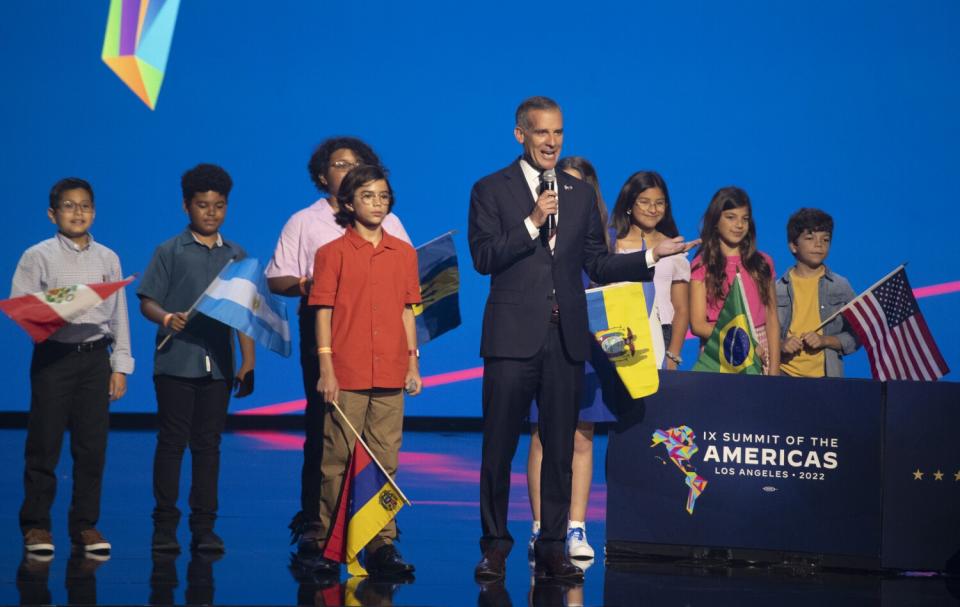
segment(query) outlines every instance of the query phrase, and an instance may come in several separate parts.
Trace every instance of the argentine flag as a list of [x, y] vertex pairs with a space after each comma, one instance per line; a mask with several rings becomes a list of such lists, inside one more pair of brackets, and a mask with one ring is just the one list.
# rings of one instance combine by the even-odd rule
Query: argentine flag
[[261, 345], [286, 357], [291, 354], [291, 339], [285, 303], [269, 291], [261, 264], [254, 258], [247, 258], [226, 265], [215, 280], [211, 283], [202, 296], [196, 308], [200, 312], [225, 324], [249, 336]]

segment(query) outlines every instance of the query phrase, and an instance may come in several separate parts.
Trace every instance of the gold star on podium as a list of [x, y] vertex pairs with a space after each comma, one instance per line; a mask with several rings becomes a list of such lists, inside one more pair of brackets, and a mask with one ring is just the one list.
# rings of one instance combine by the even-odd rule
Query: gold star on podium
[[934, 474], [934, 479], [938, 481], [942, 481], [944, 476], [944, 475], [941, 470], [937, 470]]
[[914, 481], [915, 480], [922, 480], [923, 476], [924, 473], [917, 469], [917, 470], [913, 472]]

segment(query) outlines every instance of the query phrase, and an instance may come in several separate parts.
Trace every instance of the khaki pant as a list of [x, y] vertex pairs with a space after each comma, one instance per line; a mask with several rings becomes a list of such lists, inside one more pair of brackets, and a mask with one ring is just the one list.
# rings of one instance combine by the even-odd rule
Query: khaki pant
[[[341, 390], [338, 404], [353, 426], [362, 435], [372, 454], [382, 465], [391, 478], [395, 478], [402, 439], [403, 407], [403, 394], [401, 389], [373, 389], [358, 391]], [[323, 436], [322, 475], [319, 515], [324, 534], [329, 531], [349, 459], [354, 449], [355, 436], [332, 405], [326, 405]], [[391, 544], [397, 535], [395, 520], [391, 519], [367, 547], [372, 552], [387, 544]]]

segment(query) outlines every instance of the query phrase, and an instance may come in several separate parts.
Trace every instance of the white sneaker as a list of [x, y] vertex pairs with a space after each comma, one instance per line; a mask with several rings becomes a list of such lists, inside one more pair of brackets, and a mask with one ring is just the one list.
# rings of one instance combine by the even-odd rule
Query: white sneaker
[[581, 527], [568, 528], [566, 541], [568, 556], [573, 559], [593, 559], [595, 555], [594, 550], [587, 541], [585, 529]]

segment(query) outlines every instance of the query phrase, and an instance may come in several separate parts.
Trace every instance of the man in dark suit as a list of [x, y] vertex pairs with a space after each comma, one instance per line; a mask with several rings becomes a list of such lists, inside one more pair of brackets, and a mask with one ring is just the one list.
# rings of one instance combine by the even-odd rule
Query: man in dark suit
[[475, 270], [491, 277], [490, 293], [485, 307], [481, 345], [484, 368], [482, 405], [484, 419], [481, 476], [482, 558], [474, 573], [479, 580], [499, 579], [505, 575], [505, 560], [514, 542], [507, 528], [510, 467], [531, 402], [536, 397], [540, 412], [538, 429], [543, 447], [541, 482], [541, 534], [535, 546], [535, 577], [580, 580], [584, 574], [566, 557], [565, 540], [570, 493], [572, 452], [584, 374], [584, 362], [591, 350], [581, 269], [597, 283], [651, 280], [656, 259], [692, 248], [680, 238], [666, 240], [644, 253], [611, 255], [606, 248], [593, 187], [562, 172], [556, 172], [556, 188], [543, 187], [543, 173], [556, 167], [563, 141], [563, 119], [559, 105], [546, 97], [531, 97], [517, 108], [515, 137], [523, 147], [523, 157], [475, 183], [471, 196], [468, 237]]

